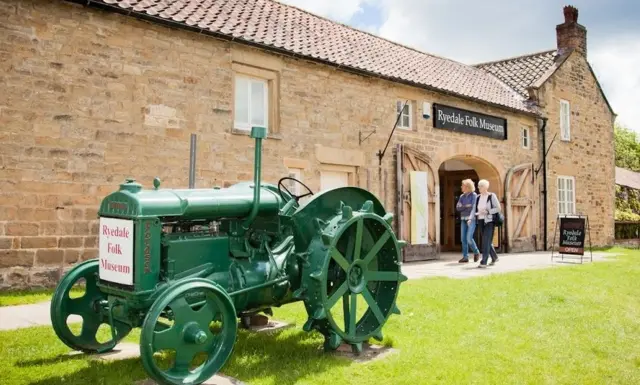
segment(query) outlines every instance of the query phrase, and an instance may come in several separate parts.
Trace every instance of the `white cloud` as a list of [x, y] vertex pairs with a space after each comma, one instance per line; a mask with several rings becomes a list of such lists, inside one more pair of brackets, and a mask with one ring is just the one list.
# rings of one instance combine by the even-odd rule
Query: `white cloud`
[[356, 14], [362, 11], [361, 5], [373, 1], [371, 0], [278, 0], [279, 2], [295, 6], [317, 15], [323, 16], [339, 22], [345, 23], [351, 19]]
[[608, 99], [613, 109], [618, 115], [617, 121], [640, 133], [640, 36], [628, 37], [605, 41], [588, 52], [589, 59]]

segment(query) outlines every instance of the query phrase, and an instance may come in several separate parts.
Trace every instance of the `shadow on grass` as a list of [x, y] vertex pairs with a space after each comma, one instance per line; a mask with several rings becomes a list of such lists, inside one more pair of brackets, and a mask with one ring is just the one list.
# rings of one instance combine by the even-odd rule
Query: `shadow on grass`
[[[285, 385], [292, 385], [298, 382], [301, 378], [350, 365], [350, 360], [322, 352], [323, 337], [319, 334], [290, 329], [271, 333], [256, 333], [240, 329], [232, 355], [219, 373], [249, 383], [259, 380]], [[30, 383], [30, 385], [70, 385], [95, 383], [106, 384], [133, 384], [148, 377], [139, 358], [127, 359], [116, 361], [97, 361], [84, 354], [70, 356], [65, 354], [47, 359], [17, 362], [16, 366], [24, 367], [53, 364], [68, 360], [85, 359], [88, 365], [76, 371]]]
[[88, 356], [84, 354], [76, 354], [72, 355], [64, 354], [58, 356], [47, 358], [33, 360], [21, 361], [16, 362], [16, 366], [21, 368], [38, 366], [45, 365], [55, 364], [70, 361], [85, 359]]

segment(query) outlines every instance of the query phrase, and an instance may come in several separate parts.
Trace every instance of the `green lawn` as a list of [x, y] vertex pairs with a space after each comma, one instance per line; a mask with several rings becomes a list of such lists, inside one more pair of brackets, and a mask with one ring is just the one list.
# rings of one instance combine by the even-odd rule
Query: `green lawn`
[[[21, 290], [0, 292], [0, 307], [7, 306], [11, 306], [27, 304], [32, 304], [42, 302], [50, 301], [52, 296], [53, 291], [48, 289], [38, 289], [36, 290]], [[79, 289], [72, 288], [71, 292], [81, 294], [83, 291]]]
[[[301, 331], [306, 314], [300, 303], [273, 310], [277, 318], [297, 323], [295, 327], [276, 335], [260, 335], [241, 332], [231, 359], [222, 372], [251, 384], [328, 384], [490, 384], [640, 384], [640, 264], [640, 252], [627, 252], [613, 261], [458, 280], [440, 278], [409, 281], [403, 284], [398, 302], [403, 315], [392, 317], [384, 330], [385, 337], [399, 352], [382, 360], [361, 364], [321, 353], [321, 337]], [[59, 342], [49, 326], [0, 333], [0, 383], [8, 385], [29, 384], [99, 385], [104, 384], [130, 384], [146, 376], [138, 359], [112, 363], [99, 363], [80, 356], [67, 356], [69, 349]], [[137, 342], [138, 332], [126, 339]]]

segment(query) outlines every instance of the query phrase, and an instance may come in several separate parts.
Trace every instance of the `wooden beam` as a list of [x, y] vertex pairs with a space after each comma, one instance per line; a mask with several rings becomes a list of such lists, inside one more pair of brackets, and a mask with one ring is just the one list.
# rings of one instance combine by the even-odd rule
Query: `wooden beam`
[[511, 202], [511, 206], [516, 206], [520, 207], [533, 205], [532, 204], [532, 199], [527, 197], [520, 197], [522, 198], [512, 199]]
[[518, 180], [516, 190], [515, 188], [514, 193], [511, 198], [518, 198], [524, 183], [527, 178], [528, 174], [530, 170], [529, 168], [525, 168], [522, 173], [520, 179]]
[[417, 163], [415, 160], [415, 159], [411, 154], [405, 153], [409, 162], [413, 168], [414, 171], [420, 171], [416, 165]]
[[525, 210], [523, 212], [519, 218], [518, 223], [514, 232], [511, 238], [517, 238], [517, 237], [520, 233], [529, 213], [531, 206], [526, 206]]

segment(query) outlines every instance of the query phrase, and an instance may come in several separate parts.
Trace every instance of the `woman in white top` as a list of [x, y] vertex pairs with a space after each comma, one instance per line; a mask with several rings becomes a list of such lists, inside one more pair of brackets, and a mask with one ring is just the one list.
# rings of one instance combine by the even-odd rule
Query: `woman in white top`
[[501, 209], [497, 196], [493, 193], [488, 191], [489, 182], [483, 179], [478, 182], [479, 195], [476, 202], [476, 210], [475, 214], [478, 220], [477, 224], [482, 233], [482, 258], [478, 267], [483, 268], [487, 267], [488, 259], [490, 255], [492, 260], [491, 264], [494, 265], [498, 258], [492, 244], [494, 229], [495, 225], [493, 215], [499, 213]]

